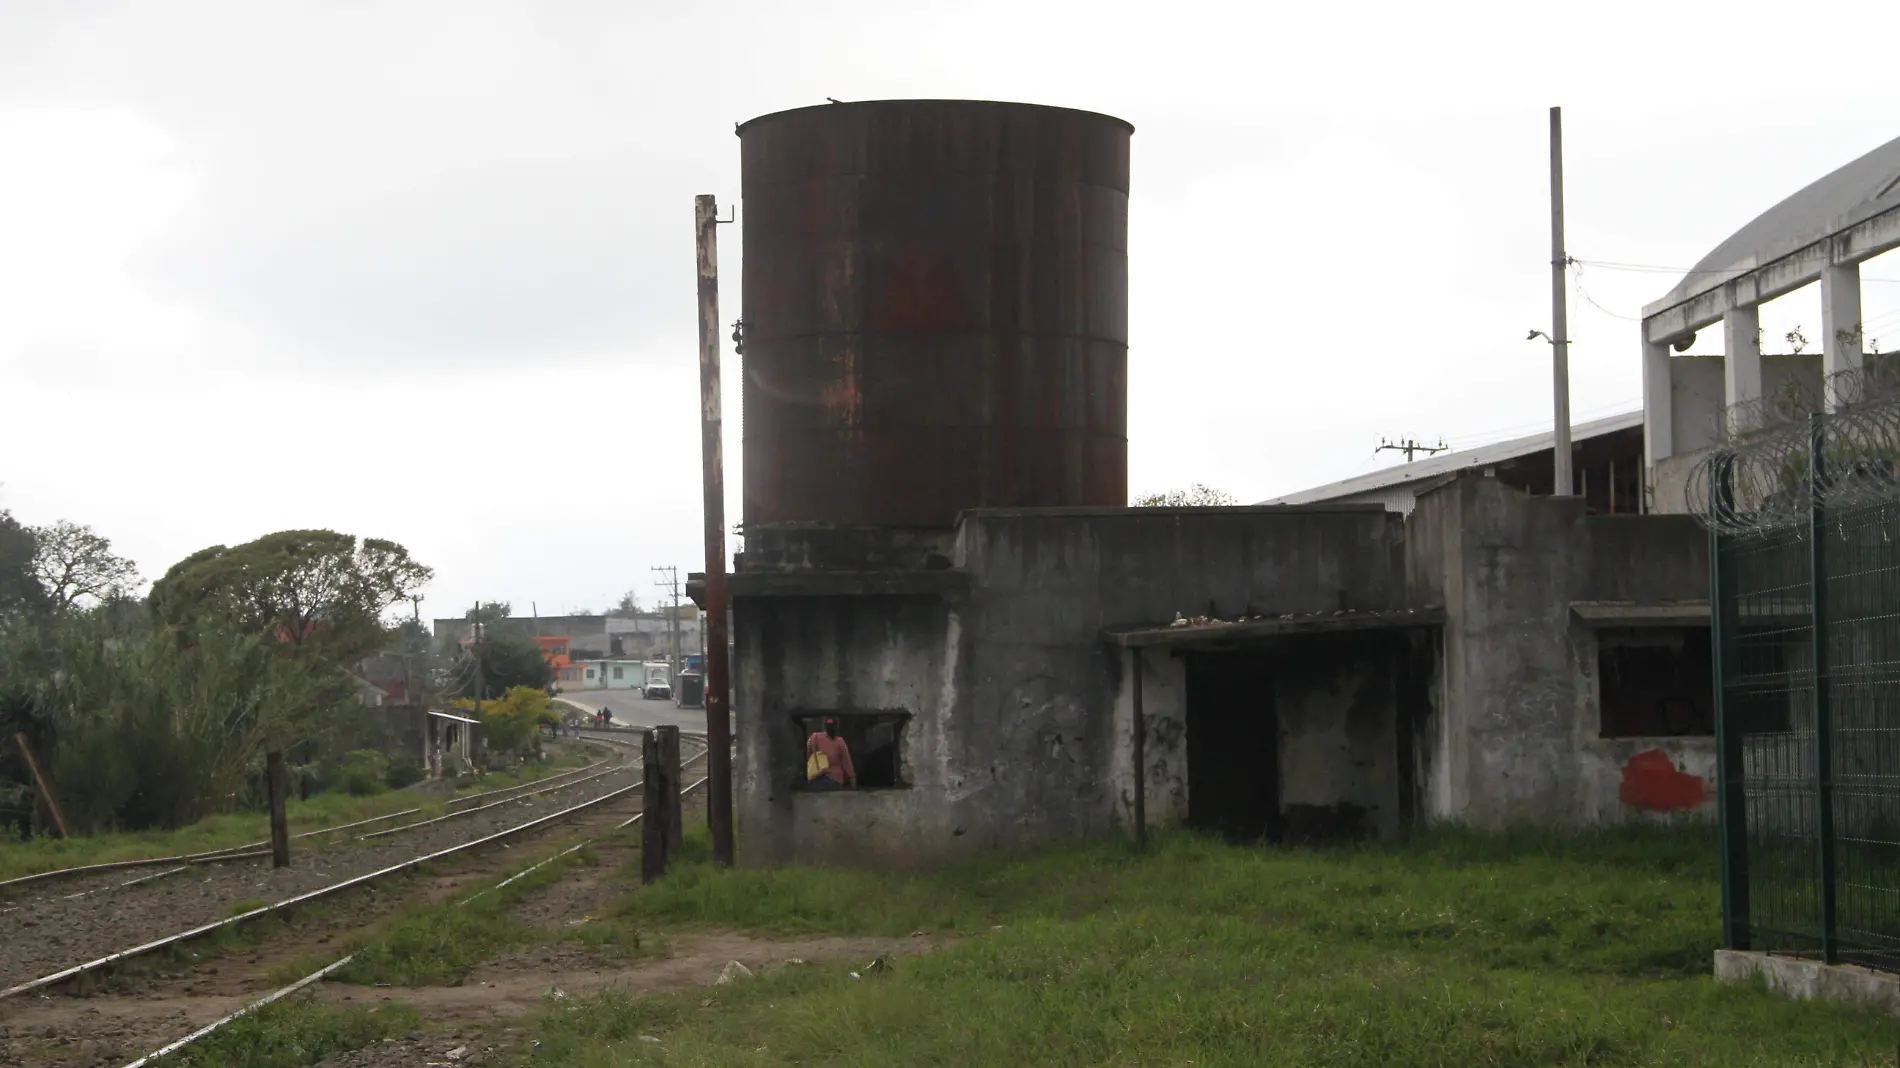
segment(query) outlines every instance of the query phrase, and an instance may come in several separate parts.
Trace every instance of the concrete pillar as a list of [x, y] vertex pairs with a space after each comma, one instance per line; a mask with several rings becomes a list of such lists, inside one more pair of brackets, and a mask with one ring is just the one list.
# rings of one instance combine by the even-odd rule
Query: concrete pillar
[[1825, 405], [1827, 410], [1833, 411], [1842, 400], [1841, 391], [1845, 387], [1845, 399], [1851, 401], [1859, 383], [1838, 379], [1837, 375], [1860, 370], [1862, 365], [1861, 306], [1859, 264], [1851, 263], [1842, 265], [1827, 264], [1821, 270], [1822, 326], [1822, 369], [1825, 385]]
[[[1725, 403], [1729, 410], [1727, 429], [1730, 434], [1745, 432], [1755, 428], [1753, 421], [1758, 417], [1762, 388], [1761, 353], [1758, 305], [1729, 309], [1724, 318], [1725, 355], [1724, 360]], [[1750, 420], [1737, 426], [1737, 419]]]
[[1672, 409], [1672, 384], [1669, 345], [1648, 340], [1646, 333], [1642, 343], [1643, 359], [1643, 389], [1646, 465], [1651, 468], [1659, 461], [1674, 454], [1674, 439]]

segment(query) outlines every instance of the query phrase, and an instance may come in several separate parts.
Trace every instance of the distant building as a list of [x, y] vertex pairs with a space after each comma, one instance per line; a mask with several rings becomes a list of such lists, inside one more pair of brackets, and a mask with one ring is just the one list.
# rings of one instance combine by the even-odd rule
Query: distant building
[[[533, 636], [546, 652], [560, 682], [571, 685], [587, 682], [575, 669], [581, 661], [632, 660], [671, 660], [673, 622], [658, 612], [632, 617], [589, 615], [511, 617], [488, 624], [485, 631], [491, 635], [509, 633]], [[680, 660], [701, 650], [701, 619], [691, 603], [683, 605], [678, 627]], [[434, 619], [432, 631], [439, 645], [451, 642], [466, 646], [473, 639], [472, 626], [466, 618]]]
[[[1534, 495], [1548, 495], [1552, 492], [1554, 431], [1424, 458], [1259, 503], [1269, 505], [1380, 503], [1389, 511], [1410, 515], [1417, 497], [1468, 472], [1488, 475], [1509, 486]], [[1575, 494], [1583, 498], [1587, 514], [1629, 514], [1642, 512], [1643, 414], [1636, 411], [1573, 426], [1573, 470], [1578, 481]]]

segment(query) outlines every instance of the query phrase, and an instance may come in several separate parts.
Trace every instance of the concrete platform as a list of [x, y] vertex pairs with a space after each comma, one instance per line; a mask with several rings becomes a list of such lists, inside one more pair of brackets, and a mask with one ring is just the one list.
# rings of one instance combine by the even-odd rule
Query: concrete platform
[[1802, 1000], [1819, 998], [1874, 1006], [1900, 1018], [1900, 976], [1853, 965], [1828, 965], [1818, 962], [1749, 951], [1717, 950], [1714, 955], [1714, 973], [1717, 980], [1745, 981], [1760, 975], [1765, 979], [1770, 989], [1787, 997]]

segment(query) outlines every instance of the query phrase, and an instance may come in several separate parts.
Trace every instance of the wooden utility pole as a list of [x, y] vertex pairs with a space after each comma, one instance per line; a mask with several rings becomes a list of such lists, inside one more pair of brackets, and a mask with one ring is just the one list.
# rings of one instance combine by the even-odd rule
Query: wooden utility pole
[[666, 815], [664, 822], [665, 851], [669, 862], [679, 856], [683, 844], [682, 779], [682, 766], [679, 728], [675, 725], [662, 725], [654, 729], [658, 737], [660, 763], [664, 777], [663, 792]]
[[667, 825], [669, 817], [666, 801], [665, 774], [658, 732], [649, 728], [642, 733], [643, 777], [642, 805], [641, 874], [643, 884], [649, 884], [664, 876], [667, 863]]
[[729, 700], [727, 617], [721, 381], [717, 257], [717, 206], [713, 195], [696, 196], [695, 213], [704, 510], [706, 620], [705, 625], [705, 699], [708, 739], [708, 820], [715, 864], [732, 865], [734, 858], [732, 807], [732, 737]]
[[1554, 410], [1553, 495], [1568, 496], [1574, 493], [1569, 402], [1566, 273], [1567, 263], [1564, 232], [1561, 109], [1553, 106], [1550, 110], [1550, 154], [1552, 277], [1552, 327], [1550, 341], [1553, 353]]
[[286, 808], [288, 787], [286, 771], [282, 751], [272, 750], [266, 754], [267, 787], [270, 819], [272, 868], [284, 868], [290, 864], [290, 850]]
[[62, 838], [71, 838], [71, 830], [60, 808], [47, 780], [42, 772], [32, 751], [28, 738], [24, 732], [17, 732], [15, 736], [16, 742], [42, 800], [46, 805], [53, 819], [56, 828]]
[[1423, 445], [1413, 439], [1405, 439], [1395, 442], [1382, 439], [1381, 444], [1375, 449], [1375, 453], [1379, 451], [1401, 451], [1405, 453], [1407, 463], [1412, 462], [1415, 453], [1421, 452], [1432, 455], [1449, 449], [1442, 439], [1436, 446]]

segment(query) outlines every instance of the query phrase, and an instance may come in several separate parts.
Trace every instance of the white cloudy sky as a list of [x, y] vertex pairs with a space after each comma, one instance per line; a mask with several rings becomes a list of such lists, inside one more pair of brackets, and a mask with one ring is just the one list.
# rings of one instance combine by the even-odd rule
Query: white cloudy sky
[[[705, 5], [573, 0], [0, 0], [0, 506], [35, 524], [63, 517], [95, 525], [153, 576], [190, 551], [300, 525], [397, 538], [439, 571], [424, 611], [449, 615], [479, 596], [550, 612], [602, 606], [661, 564], [700, 567], [691, 216], [693, 194], [738, 195], [736, 121], [826, 98], [978, 97], [1108, 111], [1136, 125], [1131, 221], [1130, 470], [1135, 491], [1206, 481], [1251, 501], [1369, 470], [1382, 434], [1474, 443], [1534, 431], [1549, 409], [1548, 349], [1523, 337], [1548, 322], [1546, 107], [1565, 107], [1570, 250], [1584, 260], [1683, 267], [1784, 194], [1900, 133], [1900, 86], [1879, 60], [1900, 19], [1889, 3], [1726, 4], [1714, 18], [1685, 3], [1248, 4], [843, 0]], [[1664, 273], [1585, 267], [1573, 313], [1573, 408], [1579, 420], [1636, 407], [1640, 394], [1633, 315], [1677, 280]], [[1768, 334], [1818, 322], [1818, 299], [1798, 293], [1764, 315]], [[1900, 335], [1900, 284], [1868, 283], [1866, 318]], [[737, 318], [737, 233], [725, 230], [726, 319]], [[735, 519], [739, 441], [728, 444]], [[1866, 273], [1900, 280], [1900, 263]]]

